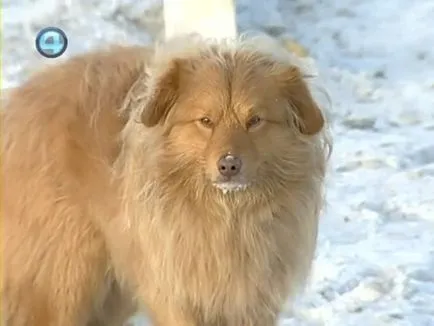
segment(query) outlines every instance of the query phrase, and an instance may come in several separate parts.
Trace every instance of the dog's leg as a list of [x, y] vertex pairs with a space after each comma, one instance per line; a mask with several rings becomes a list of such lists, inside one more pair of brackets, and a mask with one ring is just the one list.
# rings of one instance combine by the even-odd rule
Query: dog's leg
[[172, 315], [165, 315], [167, 316], [159, 315], [158, 316], [153, 318], [153, 325], [158, 326], [203, 326], [203, 324], [191, 318], [189, 318], [182, 314], [176, 315], [170, 314]]
[[[49, 225], [26, 224], [10, 218], [5, 223], [5, 266], [3, 284], [3, 309], [6, 326], [74, 326], [85, 325], [94, 313], [96, 304], [102, 301], [102, 297], [106, 292], [107, 260], [103, 239], [91, 226], [79, 221], [80, 217], [70, 213], [78, 212], [70, 206], [57, 210], [63, 212], [45, 223], [55, 223]], [[60, 220], [65, 223], [54, 225]], [[25, 231], [27, 227], [31, 228]]]
[[95, 320], [89, 323], [85, 326], [123, 326], [127, 320], [135, 314], [137, 310], [135, 303], [132, 299], [131, 295], [122, 289], [117, 282], [113, 282], [113, 284], [105, 300], [103, 305], [96, 315]]
[[186, 309], [182, 309], [178, 307], [173, 307], [171, 304], [159, 302], [157, 305], [157, 301], [155, 301], [147, 305], [148, 313], [152, 321], [152, 325], [157, 326], [204, 326], [202, 320]]

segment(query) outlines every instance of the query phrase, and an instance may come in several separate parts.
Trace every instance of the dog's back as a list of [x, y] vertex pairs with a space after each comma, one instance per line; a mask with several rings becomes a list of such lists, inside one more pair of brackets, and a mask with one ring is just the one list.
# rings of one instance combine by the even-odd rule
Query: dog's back
[[[143, 73], [147, 49], [137, 47], [120, 47], [106, 51], [80, 56], [36, 74], [23, 85], [8, 94], [2, 117], [2, 146], [1, 150], [3, 190], [2, 199], [2, 217], [4, 225], [4, 244], [3, 317], [9, 326], [23, 325], [72, 326], [85, 324], [89, 318], [89, 309], [92, 305], [92, 293], [101, 292], [101, 298], [107, 290], [102, 282], [112, 282], [107, 274], [107, 258], [103, 238], [93, 223], [94, 208], [89, 205], [92, 196], [104, 196], [110, 179], [110, 164], [119, 152], [118, 136], [126, 120], [116, 109], [121, 107], [126, 94], [139, 75]], [[81, 319], [71, 324], [71, 313], [78, 310]], [[54, 323], [47, 325], [48, 319]], [[88, 279], [79, 279], [85, 275]]]

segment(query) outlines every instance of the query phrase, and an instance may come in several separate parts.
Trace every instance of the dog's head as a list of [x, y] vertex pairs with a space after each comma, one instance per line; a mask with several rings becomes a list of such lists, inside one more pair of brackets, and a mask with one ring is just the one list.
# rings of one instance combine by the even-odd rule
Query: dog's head
[[272, 182], [274, 187], [288, 178], [302, 178], [309, 170], [312, 157], [308, 142], [323, 129], [324, 119], [307, 86], [301, 70], [289, 61], [278, 59], [251, 46], [210, 45], [203, 43], [190, 46], [190, 52], [162, 59], [150, 69], [147, 94], [140, 120], [147, 127], [158, 126], [165, 129], [165, 155], [163, 164], [171, 176], [187, 177], [201, 184], [212, 186], [225, 192], [246, 189], [257, 186], [265, 187]]

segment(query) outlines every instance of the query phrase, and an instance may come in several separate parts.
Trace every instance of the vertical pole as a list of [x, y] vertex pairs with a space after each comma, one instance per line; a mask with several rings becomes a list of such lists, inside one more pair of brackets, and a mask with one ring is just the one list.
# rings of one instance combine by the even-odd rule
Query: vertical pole
[[193, 33], [197, 33], [207, 38], [235, 38], [237, 33], [236, 24], [234, 0], [164, 0], [164, 12], [165, 34], [166, 39], [179, 35]]

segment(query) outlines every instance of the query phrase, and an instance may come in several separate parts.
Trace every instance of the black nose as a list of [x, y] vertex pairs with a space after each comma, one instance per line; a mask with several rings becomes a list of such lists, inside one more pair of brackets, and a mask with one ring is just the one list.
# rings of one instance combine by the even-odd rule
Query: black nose
[[217, 164], [220, 174], [225, 177], [231, 177], [236, 175], [240, 172], [242, 164], [242, 162], [240, 158], [231, 154], [224, 154], [219, 160]]

